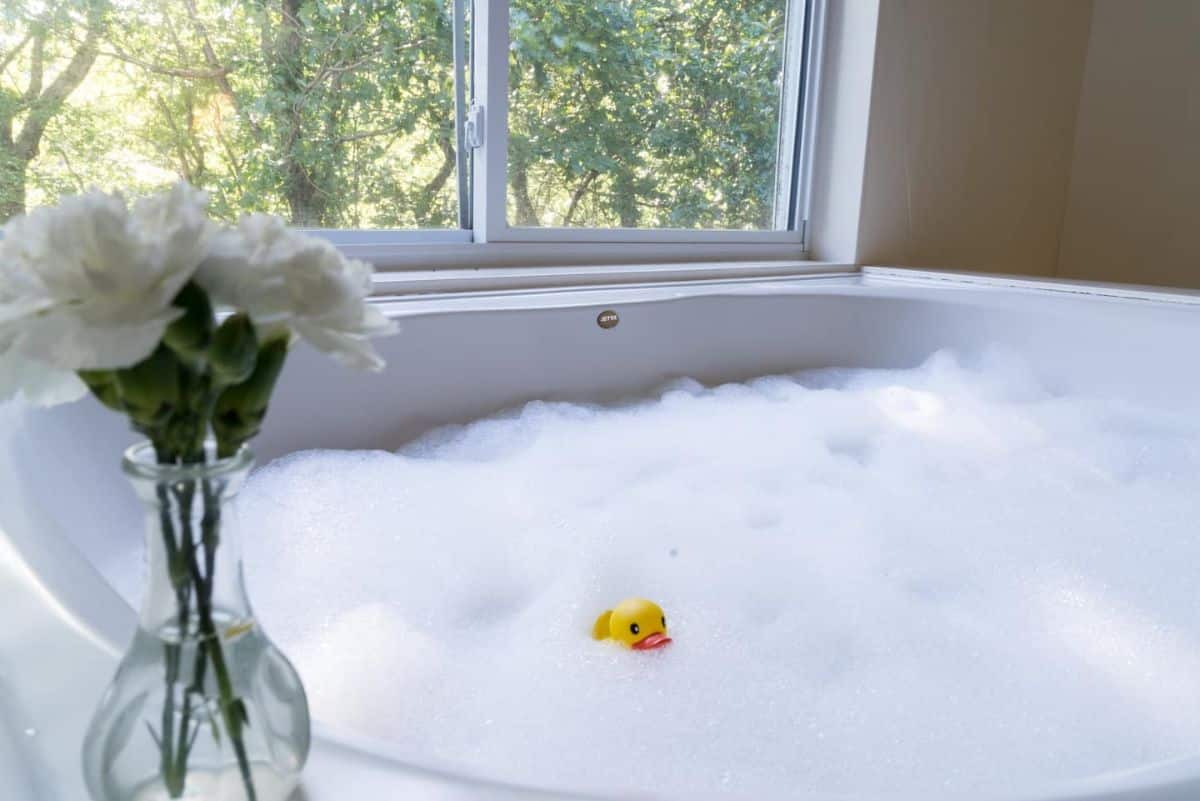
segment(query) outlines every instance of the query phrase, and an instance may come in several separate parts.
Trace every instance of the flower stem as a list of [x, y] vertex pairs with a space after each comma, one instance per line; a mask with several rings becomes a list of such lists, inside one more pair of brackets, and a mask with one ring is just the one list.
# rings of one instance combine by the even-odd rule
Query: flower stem
[[[178, 794], [182, 792], [186, 783], [187, 761], [189, 755], [191, 734], [192, 696], [193, 688], [198, 688], [194, 676], [191, 685], [184, 689], [177, 745], [175, 749], [175, 759], [172, 769], [173, 780], [178, 784]], [[191, 521], [194, 501], [194, 487], [189, 483], [176, 490], [179, 503], [179, 516], [181, 527], [180, 558], [185, 565], [194, 560], [195, 547]], [[191, 624], [190, 602], [180, 611], [180, 639], [186, 638]], [[195, 587], [195, 593], [198, 604], [202, 592], [201, 587]], [[185, 566], [182, 580], [186, 582], [188, 573]], [[203, 643], [197, 647], [197, 654], [202, 653]], [[192, 593], [192, 589], [189, 585], [186, 593], [189, 597]], [[202, 690], [202, 684], [198, 689]]]
[[[160, 486], [158, 490], [160, 521], [167, 559], [167, 566], [176, 598], [177, 611], [178, 637], [164, 642], [164, 670], [165, 690], [159, 744], [161, 753], [160, 768], [168, 793], [172, 798], [179, 797], [184, 789], [186, 769], [179, 754], [174, 752], [175, 699], [182, 655], [181, 644], [186, 636], [190, 617], [190, 593], [186, 574], [180, 567], [180, 554], [171, 513], [170, 499], [164, 486]], [[180, 738], [181, 744], [185, 744], [187, 718], [185, 714]]]
[[[223, 727], [235, 754], [247, 801], [258, 801], [243, 735], [243, 728], [248, 722], [245, 705], [235, 692], [219, 632], [214, 619], [212, 601], [215, 584], [216, 552], [220, 542], [220, 497], [209, 481], [204, 481], [199, 541], [194, 530], [195, 484], [188, 483], [172, 488], [173, 505], [165, 487], [159, 490], [161, 524], [167, 555], [167, 561], [176, 598], [179, 641], [164, 643], [164, 657], [167, 689], [164, 700], [160, 742], [162, 779], [171, 798], [178, 798], [185, 791], [189, 754], [194, 736], [192, 695], [203, 695], [208, 665], [212, 665]], [[184, 691], [176, 729], [176, 700], [182, 656], [181, 644], [189, 635], [194, 620], [197, 634], [191, 683]], [[172, 506], [177, 512], [178, 527], [172, 513]], [[203, 571], [198, 545], [203, 549]]]
[[211, 662], [218, 689], [220, 710], [227, 735], [234, 750], [248, 801], [256, 801], [256, 794], [242, 732], [243, 727], [248, 721], [244, 703], [235, 693], [225, 657], [223, 646], [213, 618], [212, 601], [215, 576], [215, 555], [219, 540], [220, 513], [218, 496], [206, 481], [204, 487], [204, 511], [201, 521], [201, 539], [205, 554], [206, 573], [201, 573], [195, 547], [188, 552], [190, 574], [197, 589], [197, 609], [201, 644], [197, 651], [196, 676], [203, 678], [205, 661]]
[[[168, 568], [177, 603], [178, 642], [166, 642], [164, 656], [167, 690], [164, 702], [161, 736], [156, 736], [161, 752], [161, 774], [170, 797], [178, 798], [185, 790], [189, 756], [196, 733], [192, 724], [193, 696], [203, 697], [208, 666], [211, 661], [225, 733], [235, 753], [247, 801], [258, 801], [242, 731], [249, 723], [246, 706], [236, 694], [213, 613], [217, 547], [220, 543], [220, 494], [209, 481], [203, 480], [199, 540], [194, 534], [196, 482], [187, 481], [158, 489], [162, 531], [166, 547]], [[212, 375], [180, 364], [173, 375], [177, 383], [175, 401], [183, 400], [176, 413], [157, 426], [143, 429], [154, 445], [160, 464], [202, 465], [206, 460], [205, 442], [218, 394]], [[192, 636], [196, 644], [190, 685], [184, 689], [176, 731], [176, 692], [180, 677], [181, 647]], [[172, 514], [171, 495], [175, 496], [178, 528], [178, 543]], [[219, 736], [218, 722], [213, 719], [214, 735]], [[198, 553], [199, 547], [203, 547], [203, 570]], [[174, 358], [160, 360], [175, 366]], [[195, 618], [191, 606], [195, 598]]]

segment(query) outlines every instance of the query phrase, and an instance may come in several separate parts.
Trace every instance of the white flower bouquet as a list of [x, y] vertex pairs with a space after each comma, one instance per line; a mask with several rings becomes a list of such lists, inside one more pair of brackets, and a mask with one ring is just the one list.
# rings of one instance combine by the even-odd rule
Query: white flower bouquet
[[93, 191], [12, 219], [0, 232], [0, 401], [18, 396], [36, 404], [53, 404], [91, 394], [109, 409], [125, 415], [149, 443], [126, 453], [125, 467], [148, 508], [147, 554], [151, 573], [137, 635], [92, 723], [84, 748], [85, 776], [96, 799], [205, 796], [207, 787], [224, 798], [284, 797], [308, 754], [308, 716], [298, 677], [255, 624], [242, 588], [240, 563], [224, 558], [233, 528], [221, 505], [233, 495], [252, 462], [245, 445], [258, 433], [291, 344], [300, 339], [352, 367], [378, 371], [384, 364], [369, 341], [396, 328], [369, 302], [371, 266], [344, 258], [331, 243], [290, 229], [273, 215], [248, 215], [230, 228], [208, 218], [205, 194], [184, 183], [128, 206], [122, 196]]
[[[267, 394], [289, 345], [299, 337], [348, 365], [376, 371], [384, 366], [368, 339], [396, 330], [380, 312], [366, 303], [373, 269], [364, 262], [344, 259], [330, 242], [289, 229], [278, 217], [262, 214], [244, 216], [234, 228], [221, 227], [206, 216], [206, 194], [181, 182], [162, 194], [138, 201], [130, 209], [120, 196], [94, 191], [10, 220], [0, 232], [0, 401], [20, 393], [33, 402], [46, 404], [74, 400], [89, 389], [106, 405], [129, 414], [137, 427], [158, 445], [164, 421], [153, 422], [155, 413], [178, 417], [179, 408], [159, 408], [163, 399], [141, 393], [156, 387], [146, 381], [156, 370], [180, 369], [192, 374], [219, 408], [221, 393], [232, 393], [251, 378], [260, 396]], [[226, 451], [237, 443], [221, 435], [254, 434], [246, 429], [212, 431]], [[197, 443], [174, 440], [173, 456], [181, 459], [193, 454]], [[224, 306], [235, 312], [217, 327], [212, 309]], [[202, 408], [199, 423], [213, 422]]]

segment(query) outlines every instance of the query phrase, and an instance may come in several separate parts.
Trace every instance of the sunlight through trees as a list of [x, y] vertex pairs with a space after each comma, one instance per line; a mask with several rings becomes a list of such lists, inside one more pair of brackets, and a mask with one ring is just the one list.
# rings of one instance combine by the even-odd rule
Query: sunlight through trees
[[[183, 178], [209, 191], [218, 217], [257, 209], [283, 214], [295, 225], [336, 228], [435, 228], [456, 226], [455, 148], [451, 9], [443, 0], [17, 0], [0, 10], [0, 219], [94, 185], [139, 194]], [[780, 0], [514, 0], [511, 11], [509, 217], [514, 225], [771, 228], [785, 3]]]

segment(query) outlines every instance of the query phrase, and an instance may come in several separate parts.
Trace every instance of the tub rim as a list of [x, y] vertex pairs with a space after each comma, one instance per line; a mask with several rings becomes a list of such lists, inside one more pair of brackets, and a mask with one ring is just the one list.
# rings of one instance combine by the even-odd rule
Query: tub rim
[[[974, 276], [968, 273], [944, 273], [870, 266], [857, 273], [835, 273], [749, 279], [704, 280], [679, 284], [607, 285], [377, 298], [377, 302], [395, 317], [485, 312], [681, 302], [695, 299], [768, 295], [821, 295], [918, 299], [955, 304], [986, 304], [1015, 295], [1035, 295], [1061, 302], [1159, 304], [1200, 316], [1200, 291], [1131, 287], [1091, 282], [1067, 282], [1021, 277]], [[1179, 799], [1200, 797], [1200, 752], [1067, 781], [1016, 786], [1000, 792], [909, 792], [889, 795], [808, 793], [791, 797], [808, 801], [904, 801], [918, 798], [922, 801], [1029, 801], [1083, 799], [1100, 801], [1130, 798]], [[630, 795], [504, 782], [453, 760], [412, 760], [392, 742], [317, 721], [314, 725], [314, 739], [387, 766], [389, 770], [427, 777], [456, 786], [523, 794], [532, 798], [619, 799]], [[123, 650], [113, 633], [131, 627], [136, 611], [122, 600], [123, 620], [97, 619], [114, 608], [108, 603], [84, 610], [71, 610], [59, 604], [50, 611], [65, 622], [76, 635], [103, 647], [114, 663]], [[55, 582], [47, 582], [39, 569], [45, 559], [29, 560], [27, 549], [38, 545], [29, 537], [16, 537], [0, 528], [1, 545], [10, 546], [39, 589], [49, 591]], [[77, 553], [96, 592], [113, 591], [109, 583], [91, 561]], [[48, 606], [60, 600], [52, 593], [44, 601]], [[730, 799], [742, 796], [713, 794], [715, 798]]]

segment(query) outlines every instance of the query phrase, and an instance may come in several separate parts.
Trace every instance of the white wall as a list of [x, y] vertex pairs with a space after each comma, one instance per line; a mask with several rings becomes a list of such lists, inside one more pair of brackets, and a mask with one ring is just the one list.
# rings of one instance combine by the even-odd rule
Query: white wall
[[1061, 276], [1138, 283], [1200, 287], [1200, 0], [1095, 0], [1058, 269]]
[[863, 171], [872, 101], [872, 84], [880, 0], [830, 0], [819, 46], [821, 50], [816, 141], [810, 217], [809, 255], [816, 260], [855, 263], [864, 187]]

